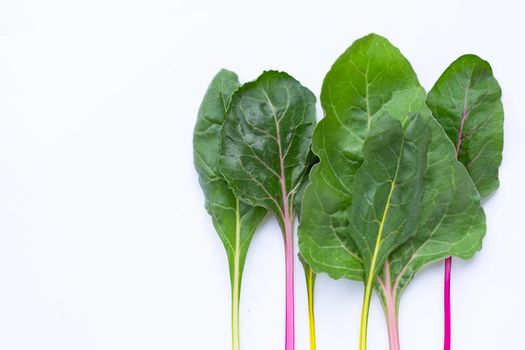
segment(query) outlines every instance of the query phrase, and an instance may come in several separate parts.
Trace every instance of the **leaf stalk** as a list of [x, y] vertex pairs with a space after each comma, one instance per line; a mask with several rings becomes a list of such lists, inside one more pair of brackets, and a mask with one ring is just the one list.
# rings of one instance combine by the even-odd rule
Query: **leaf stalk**
[[369, 276], [365, 290], [362, 308], [360, 328], [359, 347], [360, 350], [366, 350], [367, 346], [367, 330], [370, 304], [372, 291], [372, 287], [373, 283], [372, 282], [373, 278]]
[[384, 298], [382, 301], [387, 323], [389, 342], [389, 350], [400, 350], [400, 346], [398, 322], [398, 307], [395, 292], [397, 284], [392, 285], [392, 283], [389, 260], [387, 258], [384, 268], [384, 282], [379, 277], [378, 279]]
[[448, 257], [445, 261], [444, 289], [444, 350], [451, 350], [451, 293], [451, 275], [452, 261], [452, 257]]
[[240, 285], [241, 281], [240, 260], [240, 243], [241, 239], [240, 234], [240, 229], [241, 225], [240, 220], [240, 204], [238, 198], [236, 201], [236, 218], [235, 241], [234, 266], [234, 273], [232, 287], [232, 308], [231, 312], [232, 322], [232, 350], [240, 350]]
[[285, 203], [284, 220], [285, 251], [286, 285], [286, 308], [285, 343], [285, 350], [294, 350], [295, 346], [294, 315], [294, 262], [293, 229], [293, 216], [290, 214], [287, 203]]

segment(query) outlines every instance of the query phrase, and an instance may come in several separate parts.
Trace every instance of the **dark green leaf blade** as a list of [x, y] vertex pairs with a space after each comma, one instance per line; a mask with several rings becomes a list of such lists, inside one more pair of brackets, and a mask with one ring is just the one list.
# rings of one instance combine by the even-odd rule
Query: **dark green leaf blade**
[[207, 91], [200, 107], [194, 131], [193, 143], [194, 151], [194, 164], [199, 176], [199, 181], [205, 196], [205, 205], [208, 212], [212, 217], [214, 226], [225, 247], [228, 258], [232, 291], [236, 282], [240, 288], [240, 282], [248, 248], [252, 237], [256, 229], [266, 214], [266, 209], [259, 207], [253, 207], [238, 201], [218, 170], [219, 149], [221, 141], [220, 133], [225, 117], [227, 108], [233, 93], [239, 86], [237, 74], [226, 70], [221, 70], [213, 79]]
[[224, 124], [222, 150], [220, 158], [220, 169], [235, 194], [244, 201], [253, 205], [261, 206], [273, 211], [282, 224], [284, 213], [292, 208], [293, 196], [299, 187], [311, 162], [309, 155], [311, 137], [315, 124], [315, 97], [310, 91], [286, 73], [271, 71], [263, 73], [256, 81], [244, 84], [233, 96], [226, 120]]
[[459, 160], [466, 166], [482, 198], [487, 197], [499, 187], [498, 169], [502, 159], [503, 137], [503, 124], [504, 114], [501, 99], [501, 90], [497, 81], [494, 77], [489, 63], [474, 55], [463, 55], [451, 64], [440, 77], [428, 95], [427, 104], [435, 117], [442, 126], [450, 139], [454, 142]]

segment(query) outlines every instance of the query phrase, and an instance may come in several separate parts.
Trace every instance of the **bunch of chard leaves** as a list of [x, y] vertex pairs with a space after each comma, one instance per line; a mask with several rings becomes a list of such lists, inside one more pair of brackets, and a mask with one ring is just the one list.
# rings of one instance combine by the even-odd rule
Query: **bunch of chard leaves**
[[[474, 55], [463, 55], [451, 64], [440, 77], [428, 95], [427, 104], [433, 114], [455, 146], [457, 160], [464, 164], [473, 180], [481, 198], [485, 198], [496, 190], [499, 186], [498, 171], [502, 159], [503, 137], [503, 121], [504, 117], [500, 86], [494, 77], [489, 63]], [[445, 308], [444, 323], [444, 350], [451, 350], [451, 306], [450, 295], [451, 257], [447, 257], [445, 264], [445, 279], [444, 304]]]
[[280, 225], [284, 239], [286, 275], [286, 301], [285, 350], [295, 350], [294, 324], [294, 258], [293, 235], [295, 211], [294, 207], [295, 197], [308, 173], [314, 158], [310, 152], [311, 138], [316, 123], [315, 112], [315, 96], [287, 73], [268, 71], [252, 82], [245, 84], [236, 90], [232, 97], [223, 126], [219, 168], [236, 197], [250, 205], [263, 207], [273, 213]]
[[226, 70], [221, 70], [213, 79], [207, 91], [200, 107], [194, 131], [193, 143], [194, 151], [194, 164], [199, 176], [199, 181], [205, 196], [205, 206], [213, 221], [214, 226], [226, 250], [228, 259], [231, 285], [232, 350], [240, 350], [240, 332], [239, 309], [242, 273], [249, 245], [254, 233], [266, 214], [265, 208], [248, 205], [236, 198], [218, 168], [219, 155], [218, 150], [221, 143], [221, 137], [220, 132], [224, 122], [232, 94], [240, 85], [236, 74]]
[[418, 271], [427, 264], [452, 256], [468, 259], [480, 249], [485, 230], [485, 219], [476, 187], [464, 166], [456, 160], [456, 149], [426, 105], [426, 93], [420, 85], [410, 64], [402, 54], [383, 37], [372, 34], [357, 41], [337, 59], [325, 78], [321, 94], [321, 102], [325, 116], [315, 129], [312, 148], [321, 161], [311, 170], [310, 181], [304, 194], [299, 232], [300, 253], [315, 272], [326, 272], [333, 278], [343, 277], [364, 282], [365, 286], [360, 337], [360, 350], [366, 350], [368, 311], [372, 289], [376, 290], [384, 309], [387, 321], [391, 350], [399, 349], [398, 311], [401, 294]]

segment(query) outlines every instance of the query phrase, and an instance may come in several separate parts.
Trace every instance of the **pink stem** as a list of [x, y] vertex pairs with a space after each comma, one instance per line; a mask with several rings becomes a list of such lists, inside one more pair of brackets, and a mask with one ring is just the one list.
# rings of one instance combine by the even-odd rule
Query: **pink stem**
[[389, 340], [389, 346], [390, 350], [400, 350], [400, 346], [399, 333], [397, 312], [395, 296], [395, 288], [392, 288], [391, 279], [390, 268], [390, 264], [387, 258], [384, 269], [385, 275], [385, 279], [384, 283], [381, 279], [378, 279], [383, 290], [385, 298], [386, 315], [387, 321], [387, 325]]
[[[289, 213], [288, 209], [285, 209], [284, 216], [285, 242], [285, 254], [286, 276], [286, 318], [285, 341], [285, 350], [294, 350], [295, 346], [294, 327], [294, 262], [293, 229], [293, 216]], [[285, 208], [287, 208], [286, 204]]]
[[451, 310], [450, 289], [450, 285], [452, 258], [448, 257], [445, 261], [444, 291], [444, 333], [445, 331], [444, 338], [444, 350], [451, 350]]
[[390, 350], [400, 350], [400, 345], [398, 327], [398, 323], [395, 308], [395, 303], [387, 301], [387, 322], [389, 341], [390, 346]]

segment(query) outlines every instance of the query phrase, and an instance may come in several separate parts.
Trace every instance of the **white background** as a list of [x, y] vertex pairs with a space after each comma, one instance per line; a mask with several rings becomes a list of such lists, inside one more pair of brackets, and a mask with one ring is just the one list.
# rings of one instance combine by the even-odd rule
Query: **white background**
[[[501, 170], [501, 188], [485, 204], [489, 228], [482, 252], [469, 262], [455, 260], [453, 272], [453, 349], [524, 349], [525, 280], [523, 276], [525, 237], [523, 221], [525, 129], [524, 114], [524, 8], [520, 1], [365, 1], [140, 1], [26, 1], [0, 0], [0, 350], [41, 350], [230, 349], [229, 282], [225, 252], [203, 207], [203, 199], [192, 163], [192, 131], [199, 103], [212, 76], [222, 67], [237, 71], [243, 81], [252, 80], [264, 69], [286, 70], [318, 95], [321, 81], [333, 62], [354, 40], [372, 31], [387, 36], [410, 60], [427, 90], [449, 63], [463, 53], [476, 53], [489, 61], [503, 89], [506, 116], [504, 161]], [[242, 345], [247, 350], [284, 349], [284, 266], [282, 238], [274, 221], [269, 217], [254, 239], [247, 260], [242, 296]], [[400, 313], [401, 342], [404, 350], [442, 350], [442, 265], [422, 270], [403, 296]], [[320, 275], [316, 291], [318, 350], [357, 349], [362, 286], [352, 281], [334, 281]], [[296, 264], [297, 350], [308, 350], [306, 298], [301, 266]], [[369, 350], [387, 349], [386, 327], [379, 303], [373, 300], [369, 332]]]

